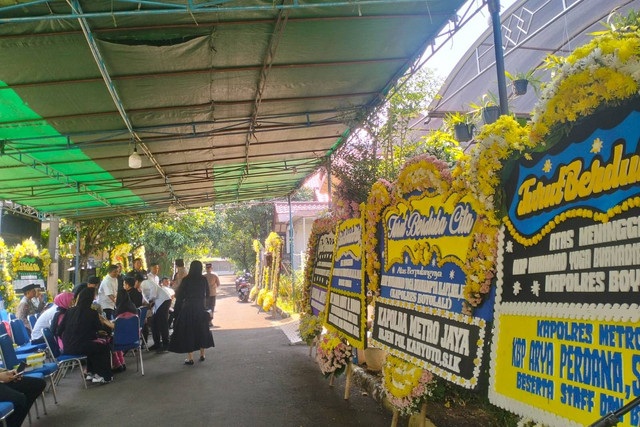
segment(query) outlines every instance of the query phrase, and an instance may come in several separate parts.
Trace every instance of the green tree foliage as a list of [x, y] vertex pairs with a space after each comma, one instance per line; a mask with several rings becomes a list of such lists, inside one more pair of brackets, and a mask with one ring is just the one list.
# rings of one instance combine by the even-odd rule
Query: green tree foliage
[[85, 265], [89, 256], [105, 251], [109, 252], [116, 246], [123, 243], [130, 243], [134, 249], [144, 245], [147, 261], [158, 261], [168, 266], [171, 260], [178, 258], [195, 258], [218, 255], [223, 232], [214, 212], [206, 208], [181, 212], [176, 215], [165, 213], [154, 213], [129, 217], [108, 218], [74, 222], [63, 220], [60, 227], [61, 241], [61, 254], [66, 257], [75, 255], [76, 239], [76, 223], [80, 228], [80, 264]]
[[[345, 205], [354, 205], [365, 201], [372, 184], [381, 177], [391, 181], [395, 179], [399, 170], [406, 159], [429, 151], [425, 144], [427, 140], [418, 132], [422, 127], [416, 120], [436, 95], [441, 82], [431, 70], [423, 69], [411, 76], [406, 76], [400, 79], [396, 90], [388, 100], [372, 112], [368, 112], [364, 117], [357, 117], [355, 121], [362, 121], [361, 127], [354, 132], [349, 144], [342, 149], [335, 158], [332, 167], [332, 172], [338, 179], [335, 189], [336, 198], [342, 200]], [[354, 127], [357, 122], [348, 123]]]
[[306, 187], [302, 187], [295, 191], [295, 192], [291, 197], [291, 201], [313, 201], [315, 200], [315, 196], [314, 191], [312, 188]]
[[219, 219], [220, 226], [223, 231], [222, 241], [220, 243], [220, 255], [230, 258], [234, 263], [238, 269], [245, 270], [243, 269], [252, 270], [255, 264], [255, 253], [252, 247], [253, 240], [257, 239], [263, 243], [273, 226], [274, 210], [273, 204], [260, 204], [252, 206], [231, 208], [225, 210]]

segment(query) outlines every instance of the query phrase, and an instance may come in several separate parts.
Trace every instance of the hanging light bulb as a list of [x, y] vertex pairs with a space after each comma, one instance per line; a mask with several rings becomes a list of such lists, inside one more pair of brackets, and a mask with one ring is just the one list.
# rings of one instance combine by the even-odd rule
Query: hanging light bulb
[[177, 212], [177, 210], [174, 204], [172, 203], [171, 203], [168, 208], [168, 213], [172, 215], [176, 214]]
[[142, 160], [141, 156], [137, 153], [137, 147], [138, 146], [134, 145], [134, 150], [128, 159], [128, 164], [130, 168], [137, 169], [141, 168], [142, 164]]

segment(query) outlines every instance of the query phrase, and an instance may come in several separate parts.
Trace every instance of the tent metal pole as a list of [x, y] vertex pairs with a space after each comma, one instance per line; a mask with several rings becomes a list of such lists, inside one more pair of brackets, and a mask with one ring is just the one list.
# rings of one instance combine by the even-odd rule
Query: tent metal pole
[[503, 48], [502, 44], [502, 40], [500, 16], [500, 0], [488, 0], [488, 6], [491, 16], [492, 24], [493, 28], [494, 46], [496, 61], [496, 68], [498, 83], [498, 90], [500, 105], [500, 111], [501, 115], [507, 115], [509, 112], [507, 95]]
[[288, 194], [287, 196], [289, 215], [289, 244], [291, 269], [292, 297], [292, 301], [295, 301], [295, 280], [294, 257], [294, 251], [293, 228], [292, 213], [291, 198], [291, 194]]
[[79, 223], [76, 223], [76, 250], [74, 278], [75, 278], [75, 284], [76, 286], [80, 284], [80, 267], [79, 263], [80, 253], [80, 231], [81, 227]]
[[328, 192], [328, 208], [330, 212], [332, 208], [332, 191], [331, 170], [331, 157], [329, 156], [326, 169], [327, 169]]

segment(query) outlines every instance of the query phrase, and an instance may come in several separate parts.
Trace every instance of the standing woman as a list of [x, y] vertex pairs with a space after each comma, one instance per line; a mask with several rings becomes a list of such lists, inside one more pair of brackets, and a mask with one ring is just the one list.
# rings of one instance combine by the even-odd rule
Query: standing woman
[[194, 260], [190, 265], [189, 273], [183, 280], [176, 293], [174, 330], [170, 340], [169, 351], [176, 353], [188, 353], [188, 358], [183, 362], [187, 365], [194, 365], [193, 352], [200, 349], [200, 361], [205, 361], [205, 348], [214, 347], [213, 337], [209, 329], [209, 314], [206, 310], [205, 301], [209, 294], [209, 287], [206, 279], [202, 274], [202, 263]]

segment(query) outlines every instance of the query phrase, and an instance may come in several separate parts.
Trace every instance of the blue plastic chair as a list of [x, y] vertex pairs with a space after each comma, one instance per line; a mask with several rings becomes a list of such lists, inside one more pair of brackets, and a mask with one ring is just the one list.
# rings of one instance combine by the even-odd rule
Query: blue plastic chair
[[140, 369], [143, 376], [144, 374], [144, 369], [141, 351], [142, 351], [140, 339], [139, 319], [137, 315], [129, 318], [117, 318], [114, 323], [114, 328], [112, 344], [113, 351], [126, 351], [131, 350], [138, 353], [137, 364], [137, 370]]
[[28, 331], [22, 321], [18, 319], [14, 319], [10, 323], [13, 339], [18, 348], [15, 349], [16, 354], [34, 353], [42, 351], [46, 348], [46, 344], [31, 344]]
[[64, 376], [69, 368], [73, 369], [77, 364], [85, 389], [87, 388], [86, 380], [82, 366], [82, 360], [84, 360], [88, 357], [85, 355], [71, 355], [61, 354], [61, 352], [57, 341], [49, 328], [43, 328], [43, 336], [54, 362], [58, 364], [59, 372], [56, 379], [56, 384]]
[[6, 418], [11, 415], [14, 411], [14, 407], [13, 403], [9, 402], [0, 402], [0, 421], [2, 421], [2, 425], [5, 427], [7, 426]]
[[144, 306], [139, 308], [138, 309], [138, 314], [140, 321], [139, 327], [140, 329], [140, 338], [142, 342], [142, 343], [147, 351], [150, 351], [147, 344], [146, 340], [143, 335], [142, 332], [146, 319], [146, 318], [148, 311], [148, 307]]
[[[11, 369], [19, 364], [19, 360], [14, 350], [11, 338], [7, 334], [0, 336], [0, 353], [5, 367], [9, 367]], [[40, 373], [50, 379], [52, 389], [54, 397], [54, 401], [57, 405], [57, 394], [55, 386], [54, 375], [58, 372], [58, 367], [57, 363], [44, 363], [42, 367], [31, 370], [29, 373]]]
[[34, 328], [37, 320], [37, 316], [33, 315], [28, 315], [28, 317], [27, 318], [31, 327], [31, 331]]
[[6, 419], [8, 416], [12, 414], [14, 410], [14, 406], [13, 403], [9, 402], [0, 402], [0, 422], [1, 420], [3, 426], [5, 427], [7, 426]]

